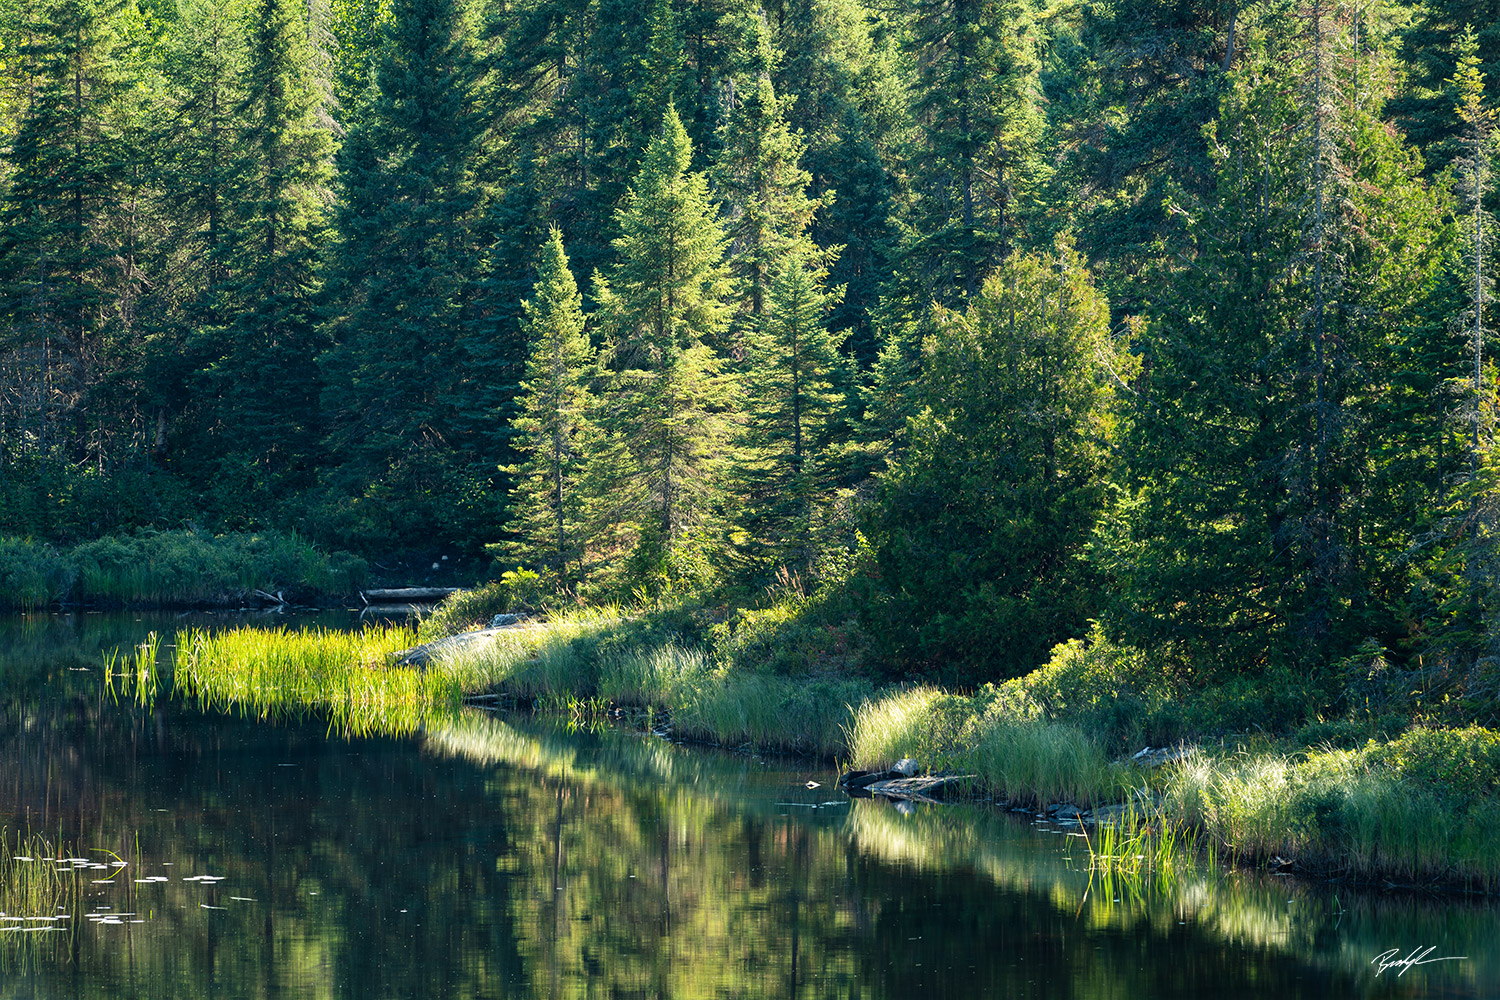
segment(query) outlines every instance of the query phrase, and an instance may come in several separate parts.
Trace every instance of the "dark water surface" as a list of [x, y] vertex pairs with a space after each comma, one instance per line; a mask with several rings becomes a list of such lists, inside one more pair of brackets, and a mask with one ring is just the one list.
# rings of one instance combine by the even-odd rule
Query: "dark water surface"
[[[1141, 894], [1091, 881], [1081, 841], [994, 810], [960, 807], [902, 812], [882, 801], [850, 800], [832, 790], [835, 775], [822, 764], [706, 751], [612, 730], [573, 734], [544, 720], [475, 714], [432, 722], [414, 738], [343, 741], [314, 719], [273, 725], [199, 712], [164, 698], [148, 708], [103, 693], [99, 651], [204, 618], [89, 615], [0, 620], [0, 818], [13, 848], [18, 831], [44, 831], [62, 850], [41, 865], [76, 868], [57, 857], [92, 859], [79, 896], [56, 896], [42, 912], [11, 912], [16, 896], [0, 885], [0, 997], [557, 997], [1247, 998], [1500, 996], [1500, 912], [1493, 903], [1372, 895], [1254, 874], [1199, 871]], [[1403, 957], [1430, 947], [1427, 965], [1379, 970], [1381, 952]]]

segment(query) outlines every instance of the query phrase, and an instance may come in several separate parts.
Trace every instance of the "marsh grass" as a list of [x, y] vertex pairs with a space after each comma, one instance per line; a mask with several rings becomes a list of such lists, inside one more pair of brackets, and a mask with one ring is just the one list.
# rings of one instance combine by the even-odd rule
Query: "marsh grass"
[[427, 670], [389, 666], [392, 654], [416, 644], [414, 630], [400, 626], [384, 626], [349, 632], [318, 629], [307, 630], [240, 628], [217, 632], [197, 628], [179, 636], [173, 671], [174, 690], [206, 710], [235, 711], [260, 719], [304, 715], [313, 711], [327, 714], [333, 728], [348, 735], [401, 734], [415, 731], [431, 713], [457, 710], [467, 686], [461, 670], [443, 665]]
[[1172, 768], [1162, 806], [1227, 854], [1252, 863], [1282, 857], [1311, 872], [1391, 885], [1445, 885], [1486, 892], [1500, 891], [1500, 801], [1488, 794], [1454, 795], [1394, 774], [1380, 765], [1379, 744], [1362, 751], [1328, 749], [1297, 757], [1271, 752], [1233, 754], [1219, 759], [1198, 755]]
[[[37, 948], [40, 942], [51, 942], [53, 947], [64, 946], [76, 931], [74, 924], [82, 908], [85, 878], [94, 874], [86, 869], [60, 866], [56, 861], [69, 849], [40, 835], [23, 835], [0, 827], [0, 958], [10, 959], [19, 953]], [[69, 919], [58, 919], [66, 913]]]
[[905, 756], [916, 759], [930, 770], [973, 770], [983, 791], [1010, 801], [1034, 805], [1062, 802], [1084, 805], [1118, 800], [1129, 785], [1129, 773], [1110, 765], [1100, 745], [1077, 727], [1014, 714], [1005, 706], [980, 696], [968, 698], [925, 687], [900, 690], [881, 695], [857, 707], [846, 736], [851, 763], [857, 768], [880, 769]]
[[0, 538], [0, 605], [31, 611], [63, 600], [104, 605], [168, 606], [233, 603], [249, 597], [256, 590], [294, 594], [349, 594], [359, 587], [366, 569], [362, 560], [346, 555], [327, 556], [299, 537], [275, 532], [212, 535], [194, 529], [102, 537], [64, 552], [30, 539]]
[[[106, 691], [117, 700], [120, 694], [134, 697], [139, 704], [146, 705], [153, 703], [159, 692], [159, 675], [158, 671], [160, 636], [152, 630], [145, 641], [137, 645], [128, 657], [117, 648], [103, 654], [102, 670]], [[116, 685], [117, 679], [119, 683], [118, 691]]]

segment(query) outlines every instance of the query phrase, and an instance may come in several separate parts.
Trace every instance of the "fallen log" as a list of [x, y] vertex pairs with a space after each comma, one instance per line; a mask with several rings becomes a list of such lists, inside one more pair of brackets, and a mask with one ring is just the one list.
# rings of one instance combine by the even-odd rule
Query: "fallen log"
[[523, 621], [509, 625], [465, 632], [442, 638], [391, 654], [391, 665], [401, 667], [425, 667], [441, 657], [476, 652], [491, 644], [502, 634], [519, 630], [542, 628], [538, 625], [529, 625]]
[[462, 588], [453, 587], [408, 587], [404, 588], [376, 589], [361, 591], [361, 596], [365, 603], [398, 603], [432, 601], [441, 601]]
[[921, 801], [937, 801], [945, 796], [950, 786], [962, 781], [975, 778], [974, 774], [896, 778], [877, 781], [865, 786], [863, 790], [873, 795], [879, 795], [891, 798]]

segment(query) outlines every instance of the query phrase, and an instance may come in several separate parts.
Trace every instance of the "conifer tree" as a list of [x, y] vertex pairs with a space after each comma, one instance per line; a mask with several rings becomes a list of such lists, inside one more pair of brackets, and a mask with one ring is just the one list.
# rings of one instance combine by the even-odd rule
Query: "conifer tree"
[[605, 425], [625, 442], [638, 468], [634, 481], [620, 486], [638, 491], [642, 499], [641, 549], [652, 571], [669, 570], [688, 532], [709, 520], [719, 484], [724, 406], [720, 357], [715, 349], [730, 319], [728, 270], [723, 261], [726, 242], [703, 175], [689, 170], [693, 151], [675, 108], [668, 108], [616, 219], [622, 235], [613, 242], [618, 259], [607, 280], [597, 277], [599, 309], [607, 327], [617, 370]]
[[1484, 385], [1485, 346], [1489, 332], [1485, 324], [1486, 306], [1492, 303], [1491, 280], [1486, 271], [1495, 222], [1487, 211], [1486, 198], [1490, 190], [1496, 130], [1496, 113], [1486, 100], [1477, 39], [1471, 30], [1460, 39], [1458, 64], [1453, 81], [1458, 92], [1458, 116], [1463, 125], [1461, 141], [1465, 150], [1460, 160], [1462, 195], [1469, 217], [1465, 226], [1470, 263], [1469, 300], [1465, 324], [1472, 355], [1471, 474], [1475, 473], [1486, 449], [1488, 431], [1485, 412], [1488, 394]]
[[332, 136], [323, 124], [322, 96], [313, 77], [306, 6], [291, 0], [255, 0], [240, 114], [245, 122], [240, 138], [232, 274], [220, 283], [226, 325], [217, 355], [205, 374], [204, 387], [216, 403], [211, 429], [222, 461], [216, 480], [229, 497], [261, 489], [289, 476], [294, 484], [303, 485], [319, 430], [319, 380], [314, 363], [322, 342], [313, 311], [319, 284], [317, 256], [326, 228], [326, 203], [331, 176]]
[[913, 0], [909, 44], [918, 69], [912, 109], [924, 132], [910, 167], [919, 196], [906, 252], [911, 279], [933, 299], [949, 303], [957, 292], [974, 295], [986, 271], [1015, 244], [1028, 209], [1026, 199], [1044, 169], [1039, 156], [1040, 133], [1045, 123], [1038, 103], [1039, 31], [1027, 0]]
[[731, 237], [730, 266], [742, 289], [741, 310], [751, 324], [758, 324], [768, 312], [771, 286], [785, 261], [806, 259], [817, 251], [807, 232], [821, 203], [806, 194], [811, 177], [799, 164], [806, 146], [788, 126], [783, 103], [778, 97], [769, 75], [774, 59], [765, 30], [757, 31], [757, 54], [745, 92], [723, 127], [722, 153], [716, 168], [717, 190], [728, 204], [727, 234]]
[[830, 333], [826, 318], [838, 293], [825, 289], [827, 273], [812, 254], [794, 249], [781, 266], [770, 296], [768, 316], [747, 335], [744, 422], [736, 487], [745, 531], [765, 556], [791, 566], [806, 567], [814, 557], [813, 514], [817, 500], [831, 489], [835, 467], [830, 453], [839, 422], [845, 413], [849, 371], [838, 349], [847, 335]]
[[560, 231], [553, 227], [537, 261], [537, 280], [531, 297], [522, 304], [522, 326], [530, 347], [515, 426], [518, 450], [524, 455], [512, 494], [509, 529], [516, 537], [514, 555], [552, 570], [566, 587], [575, 580], [586, 539], [584, 521], [586, 506], [581, 490], [590, 440], [596, 433], [591, 420], [594, 403], [588, 386], [593, 374], [593, 351], [584, 330], [582, 300], [568, 265]]
[[1149, 374], [1134, 401], [1127, 451], [1133, 486], [1106, 545], [1119, 579], [1112, 614], [1131, 641], [1172, 645], [1205, 669], [1257, 670], [1318, 661], [1371, 636], [1391, 650], [1403, 643], [1397, 609], [1412, 591], [1408, 550], [1422, 526], [1397, 512], [1429, 508], [1445, 494], [1443, 461], [1455, 444], [1443, 386], [1450, 347], [1433, 301], [1444, 243], [1442, 195], [1420, 181], [1417, 160], [1381, 118], [1388, 65], [1379, 49], [1348, 45], [1341, 34], [1356, 24], [1347, 8], [1315, 5], [1244, 40], [1230, 89], [1209, 139], [1216, 172], [1211, 197], [1181, 196], [1172, 209], [1185, 227], [1173, 267], [1159, 277], [1160, 296], [1140, 345]]
[[94, 412], [102, 375], [98, 365], [105, 352], [107, 304], [118, 289], [120, 253], [116, 227], [127, 180], [128, 146], [120, 110], [128, 84], [123, 62], [125, 5], [111, 0], [50, 0], [34, 7], [18, 57], [29, 79], [29, 101], [5, 154], [10, 180], [0, 212], [0, 312], [7, 330], [7, 347], [25, 357], [32, 389], [18, 422], [38, 453], [58, 452], [102, 465], [98, 433], [101, 415]]
[[469, 375], [463, 344], [465, 315], [480, 254], [473, 234], [482, 196], [474, 174], [483, 128], [475, 104], [478, 68], [467, 43], [462, 6], [457, 0], [399, 0], [392, 5], [387, 37], [380, 48], [370, 102], [340, 156], [344, 201], [338, 222], [338, 252], [329, 292], [334, 343], [321, 362], [327, 385], [323, 400], [333, 422], [329, 441], [345, 460], [338, 478], [347, 492], [397, 489], [420, 506], [399, 516], [464, 522], [463, 531], [483, 531], [491, 512], [464, 505], [485, 486], [470, 475], [475, 463], [455, 424], [456, 412], [469, 404], [464, 392]]

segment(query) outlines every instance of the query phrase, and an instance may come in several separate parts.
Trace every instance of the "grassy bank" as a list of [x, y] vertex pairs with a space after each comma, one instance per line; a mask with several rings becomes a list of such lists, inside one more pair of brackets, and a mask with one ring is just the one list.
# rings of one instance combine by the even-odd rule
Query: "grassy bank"
[[363, 561], [345, 554], [329, 556], [296, 536], [276, 533], [210, 535], [193, 529], [103, 537], [63, 551], [32, 539], [0, 537], [0, 606], [17, 610], [35, 610], [62, 602], [102, 606], [174, 606], [235, 604], [252, 597], [256, 590], [292, 598], [352, 594], [361, 584], [366, 570]]
[[[504, 632], [489, 646], [444, 658], [425, 670], [389, 666], [392, 653], [418, 642], [413, 629], [379, 626], [359, 633], [267, 631], [194, 632], [178, 642], [176, 687], [205, 706], [257, 714], [324, 710], [342, 731], [402, 733], [450, 713], [469, 695], [491, 691], [585, 713], [614, 705], [644, 708], [679, 736], [716, 743], [815, 753], [873, 770], [910, 756], [929, 770], [974, 773], [976, 795], [1036, 807], [1065, 801], [1084, 807], [1132, 800], [1140, 823], [1220, 854], [1251, 861], [1289, 860], [1305, 871], [1360, 880], [1500, 891], [1500, 735], [1484, 729], [1423, 729], [1343, 747], [1301, 739], [1221, 734], [1181, 760], [1149, 771], [1122, 760], [1126, 749], [1186, 736], [1227, 697], [1223, 691], [1183, 699], [1142, 656], [1098, 642], [1064, 644], [1044, 667], [1025, 677], [963, 695], [928, 686], [877, 687], [867, 680], [808, 670], [792, 673], [748, 669], [681, 614], [631, 614], [607, 608], [576, 611]], [[421, 629], [428, 636], [470, 623], [450, 614], [448, 626]]]

